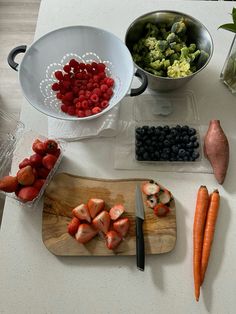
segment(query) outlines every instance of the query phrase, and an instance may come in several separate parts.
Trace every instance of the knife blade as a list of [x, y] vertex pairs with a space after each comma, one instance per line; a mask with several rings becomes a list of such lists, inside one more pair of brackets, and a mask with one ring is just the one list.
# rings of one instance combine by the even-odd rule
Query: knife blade
[[145, 252], [144, 239], [143, 230], [144, 214], [144, 210], [142, 194], [142, 193], [138, 184], [136, 187], [136, 254], [137, 268], [142, 271], [144, 271], [145, 265]]

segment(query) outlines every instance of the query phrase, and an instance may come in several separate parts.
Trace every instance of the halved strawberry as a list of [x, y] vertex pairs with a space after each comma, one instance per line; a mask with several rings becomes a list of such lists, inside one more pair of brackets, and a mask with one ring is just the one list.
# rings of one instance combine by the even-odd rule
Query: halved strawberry
[[106, 234], [108, 232], [110, 224], [110, 216], [108, 212], [104, 210], [98, 214], [93, 220], [92, 222], [95, 228], [105, 233]]
[[72, 214], [79, 219], [88, 221], [89, 223], [91, 222], [91, 218], [89, 213], [88, 208], [86, 204], [81, 204], [79, 205], [72, 210]]
[[169, 191], [165, 189], [166, 190], [161, 191], [161, 193], [159, 195], [159, 200], [162, 204], [166, 204], [170, 202], [171, 196], [170, 192]]
[[161, 203], [158, 203], [154, 208], [154, 214], [159, 217], [164, 217], [169, 213], [170, 209], [170, 208], [165, 205]]
[[151, 195], [147, 196], [147, 198], [146, 203], [148, 207], [153, 209], [156, 205], [158, 201], [158, 199], [157, 195]]
[[129, 229], [130, 223], [128, 218], [122, 218], [118, 220], [113, 223], [113, 229], [119, 233], [122, 237], [125, 237]]
[[121, 235], [114, 230], [109, 231], [106, 235], [106, 245], [108, 249], [112, 250], [116, 248], [120, 243], [122, 240], [122, 239]]
[[142, 186], [142, 190], [144, 194], [148, 195], [152, 195], [156, 194], [160, 191], [160, 187], [157, 183], [152, 180], [148, 182], [145, 182]]
[[89, 212], [91, 217], [94, 218], [99, 212], [103, 210], [105, 205], [104, 200], [96, 198], [93, 198], [89, 199], [89, 200], [87, 204]]
[[81, 243], [86, 243], [92, 239], [94, 237], [95, 237], [98, 231], [94, 229], [91, 225], [84, 223], [85, 224], [80, 224], [78, 229], [75, 235], [76, 240]]
[[71, 221], [70, 222], [67, 227], [68, 233], [72, 236], [74, 236], [76, 233], [80, 224], [80, 222], [78, 218], [77, 217], [73, 217]]
[[115, 205], [110, 209], [109, 214], [112, 220], [116, 220], [117, 219], [124, 213], [125, 209], [123, 205], [121, 204], [117, 204]]

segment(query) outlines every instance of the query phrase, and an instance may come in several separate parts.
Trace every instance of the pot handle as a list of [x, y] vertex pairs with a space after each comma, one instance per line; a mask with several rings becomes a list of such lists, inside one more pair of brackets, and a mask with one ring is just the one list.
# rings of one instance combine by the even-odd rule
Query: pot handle
[[144, 73], [139, 69], [138, 68], [134, 74], [134, 76], [138, 77], [138, 79], [139, 77], [142, 83], [140, 87], [131, 89], [130, 94], [130, 96], [137, 96], [143, 93], [146, 89], [148, 85], [148, 79], [145, 73]]
[[18, 71], [18, 68], [19, 64], [14, 61], [16, 56], [20, 53], [24, 53], [26, 51], [27, 47], [26, 45], [20, 45], [22, 46], [18, 46], [12, 49], [9, 54], [7, 60], [10, 67], [16, 71]]

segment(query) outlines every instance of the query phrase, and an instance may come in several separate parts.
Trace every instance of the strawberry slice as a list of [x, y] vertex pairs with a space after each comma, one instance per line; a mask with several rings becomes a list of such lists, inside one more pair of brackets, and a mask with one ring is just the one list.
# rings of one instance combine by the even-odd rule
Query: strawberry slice
[[122, 239], [121, 235], [114, 230], [110, 230], [106, 235], [106, 245], [108, 249], [112, 250], [116, 248], [120, 243], [122, 240]]
[[118, 220], [113, 223], [113, 229], [119, 233], [122, 237], [125, 237], [129, 229], [130, 223], [128, 218], [122, 218]]
[[75, 235], [76, 240], [81, 243], [86, 243], [92, 239], [92, 238], [96, 236], [97, 232], [91, 225], [84, 223], [82, 224], [80, 224], [78, 230]]
[[161, 203], [158, 203], [154, 208], [154, 214], [159, 217], [164, 217], [169, 213], [170, 209], [170, 208], [165, 205]]
[[166, 190], [161, 191], [161, 193], [159, 195], [159, 200], [162, 204], [166, 204], [170, 202], [171, 196], [170, 192], [169, 191], [165, 189]]
[[105, 205], [104, 200], [96, 198], [91, 198], [91, 200], [90, 198], [88, 202], [87, 206], [88, 204], [88, 209], [91, 217], [94, 218], [99, 212], [103, 210]]
[[70, 222], [67, 227], [68, 233], [72, 236], [74, 236], [76, 233], [80, 224], [80, 222], [78, 218], [77, 217], [73, 217], [71, 221]]
[[146, 203], [148, 207], [153, 209], [157, 204], [158, 203], [158, 199], [157, 195], [151, 195], [147, 196], [147, 198]]
[[88, 208], [86, 204], [81, 204], [79, 205], [72, 210], [72, 214], [79, 219], [88, 221], [89, 223], [91, 222], [91, 218], [89, 213]]
[[98, 214], [93, 220], [92, 222], [95, 228], [105, 233], [106, 234], [108, 232], [110, 224], [110, 216], [108, 212], [104, 210]]
[[147, 182], [142, 185], [142, 190], [144, 194], [149, 195], [153, 195], [157, 194], [160, 190], [160, 186], [155, 182], [152, 180], [148, 182]]
[[117, 204], [115, 205], [110, 209], [109, 214], [112, 220], [116, 220], [117, 219], [124, 213], [125, 209], [123, 205], [121, 204]]

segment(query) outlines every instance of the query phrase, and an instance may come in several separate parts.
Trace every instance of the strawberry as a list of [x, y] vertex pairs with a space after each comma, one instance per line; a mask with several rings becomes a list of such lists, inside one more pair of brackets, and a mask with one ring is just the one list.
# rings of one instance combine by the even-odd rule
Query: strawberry
[[39, 178], [46, 179], [48, 175], [50, 172], [50, 170], [43, 167], [39, 167], [41, 168], [37, 168], [37, 173]]
[[170, 208], [165, 205], [161, 203], [158, 203], [154, 208], [154, 214], [159, 217], [164, 217], [169, 213], [170, 209]]
[[11, 176], [6, 176], [0, 179], [0, 190], [5, 192], [12, 193], [10, 192], [14, 192], [16, 191], [18, 186], [18, 182], [17, 177]]
[[94, 229], [91, 225], [83, 223], [79, 225], [78, 230], [75, 235], [76, 240], [81, 243], [86, 243], [92, 239], [97, 234], [97, 230]]
[[129, 229], [130, 223], [128, 218], [122, 218], [118, 220], [113, 223], [113, 229], [119, 233], [122, 237], [125, 237]]
[[32, 155], [31, 155], [29, 159], [30, 161], [30, 165], [33, 167], [38, 167], [42, 166], [42, 155], [36, 153]]
[[23, 201], [32, 201], [36, 196], [37, 198], [38, 193], [39, 193], [38, 189], [35, 188], [31, 186], [29, 186], [21, 188], [18, 194], [16, 195]]
[[46, 180], [44, 179], [36, 179], [33, 185], [31, 185], [40, 191]]
[[108, 212], [104, 210], [98, 214], [93, 220], [92, 222], [95, 228], [105, 233], [106, 234], [108, 232], [110, 224], [110, 216]]
[[19, 169], [23, 168], [29, 165], [31, 165], [30, 159], [26, 158], [20, 162], [19, 165]]
[[45, 146], [43, 142], [38, 139], [37, 139], [33, 142], [32, 147], [33, 151], [38, 154], [43, 155], [46, 153]]
[[58, 149], [58, 145], [56, 141], [54, 140], [49, 139], [44, 142], [46, 152], [50, 154], [52, 154], [56, 153], [57, 149]]
[[111, 229], [108, 233], [107, 231], [106, 238], [106, 245], [108, 249], [112, 250], [116, 248], [120, 243], [122, 240], [121, 234], [120, 236], [116, 231], [112, 230]]
[[35, 179], [35, 175], [32, 167], [31, 166], [27, 166], [21, 169], [17, 172], [17, 178], [18, 182], [22, 185], [32, 185], [34, 183]]
[[165, 189], [166, 190], [161, 191], [161, 193], [159, 195], [159, 200], [162, 204], [166, 204], [170, 202], [171, 196], [170, 192], [169, 191]]
[[160, 190], [160, 189], [159, 185], [152, 180], [148, 182], [145, 182], [142, 186], [142, 190], [144, 194], [148, 195], [152, 195], [157, 194]]
[[57, 160], [57, 157], [51, 154], [47, 154], [47, 155], [43, 157], [42, 162], [42, 163], [45, 168], [49, 170], [53, 169], [54, 166]]
[[71, 221], [70, 222], [67, 227], [68, 233], [72, 236], [74, 236], [78, 230], [78, 228], [80, 224], [80, 222], [78, 218], [77, 217], [73, 217]]
[[88, 209], [91, 217], [94, 218], [98, 213], [104, 209], [105, 204], [103, 200], [101, 199], [95, 198], [91, 198], [91, 200], [90, 198], [88, 202], [87, 206], [88, 204]]
[[81, 204], [79, 205], [72, 210], [72, 214], [79, 219], [88, 221], [89, 223], [91, 222], [91, 218], [88, 210], [88, 206], [84, 204]]
[[115, 205], [110, 209], [109, 213], [112, 220], [116, 220], [117, 219], [124, 213], [125, 209], [123, 205], [121, 204], [117, 204]]

